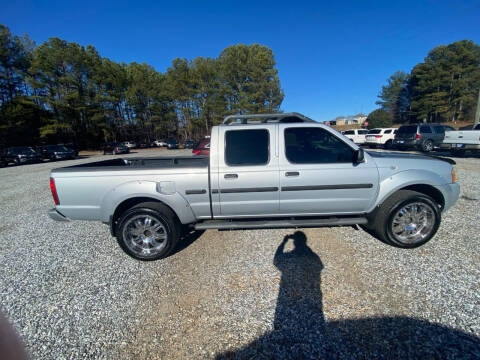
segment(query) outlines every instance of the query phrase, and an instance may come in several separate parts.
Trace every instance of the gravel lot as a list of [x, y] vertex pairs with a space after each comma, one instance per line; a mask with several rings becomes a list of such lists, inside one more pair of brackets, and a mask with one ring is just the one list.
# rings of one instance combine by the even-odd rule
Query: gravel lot
[[[48, 181], [50, 169], [76, 163], [110, 158], [112, 156], [94, 156], [79, 160], [4, 168], [0, 170], [0, 280], [1, 308], [20, 334], [33, 359], [109, 358], [323, 358], [480, 358], [480, 158], [457, 158], [457, 174], [463, 191], [457, 205], [444, 215], [442, 225], [435, 239], [418, 249], [404, 250], [390, 247], [353, 228], [241, 231], [231, 232], [210, 231], [192, 234], [184, 240], [176, 253], [165, 260], [148, 263], [135, 261], [123, 253], [105, 225], [94, 222], [57, 223], [47, 217], [47, 210], [53, 206]], [[189, 151], [144, 150], [128, 156], [189, 153]], [[290, 255], [277, 250], [285, 237], [287, 241], [284, 251], [296, 249]]]

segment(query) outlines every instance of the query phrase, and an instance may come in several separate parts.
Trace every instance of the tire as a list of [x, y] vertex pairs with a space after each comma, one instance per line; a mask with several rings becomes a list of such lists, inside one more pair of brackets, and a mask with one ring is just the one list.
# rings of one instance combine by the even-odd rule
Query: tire
[[[436, 234], [441, 222], [441, 214], [439, 206], [433, 199], [428, 196], [418, 192], [407, 190], [400, 190], [391, 196], [372, 214], [370, 214], [370, 223], [367, 227], [370, 234], [382, 241], [393, 246], [401, 248], [416, 248], [426, 243]], [[424, 217], [416, 218], [406, 218], [408, 216], [415, 216], [414, 206], [423, 210], [423, 214], [417, 215]], [[400, 224], [396, 231], [393, 230], [395, 222]], [[406, 219], [410, 224], [401, 224]], [[422, 227], [418, 231], [420, 221]], [[406, 211], [403, 215], [400, 211]]]
[[427, 153], [433, 150], [433, 142], [430, 140], [425, 140], [421, 146], [421, 150], [424, 152], [428, 152]]
[[163, 204], [155, 202], [143, 202], [129, 209], [122, 214], [115, 229], [116, 238], [121, 248], [130, 256], [138, 260], [147, 261], [159, 260], [168, 256], [175, 248], [179, 239], [181, 231], [181, 225], [173, 212], [168, 207]]
[[393, 142], [392, 140], [388, 140], [384, 145], [384, 149], [392, 149], [393, 147]]
[[19, 159], [17, 158], [14, 159], [14, 164], [15, 166], [19, 166], [21, 164]]

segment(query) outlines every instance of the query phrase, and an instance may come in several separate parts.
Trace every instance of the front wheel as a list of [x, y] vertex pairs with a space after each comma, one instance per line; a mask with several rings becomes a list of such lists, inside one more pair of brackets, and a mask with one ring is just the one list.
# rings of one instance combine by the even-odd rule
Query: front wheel
[[394, 148], [393, 147], [393, 141], [391, 140], [389, 140], [384, 144], [384, 148], [389, 150], [390, 149]]
[[438, 204], [430, 197], [418, 192], [407, 190], [400, 190], [385, 201], [371, 218], [373, 224], [370, 228], [377, 238], [391, 245], [402, 248], [416, 248], [428, 242], [436, 233], [440, 225], [441, 219], [441, 213]]
[[180, 226], [178, 221], [175, 216], [169, 208], [161, 203], [151, 202], [145, 202], [137, 205], [126, 211], [119, 220], [116, 229], [117, 240], [121, 248], [129, 255], [137, 260], [148, 261], [157, 260], [167, 257], [174, 249], [178, 241], [180, 234]]

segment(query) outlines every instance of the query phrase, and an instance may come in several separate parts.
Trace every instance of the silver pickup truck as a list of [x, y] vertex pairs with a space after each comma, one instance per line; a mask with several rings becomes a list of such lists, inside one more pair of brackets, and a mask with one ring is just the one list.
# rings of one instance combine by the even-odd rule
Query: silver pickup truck
[[136, 259], [153, 260], [165, 257], [173, 250], [184, 229], [241, 229], [346, 226], [361, 227], [375, 237], [391, 245], [406, 248], [418, 247], [432, 238], [440, 225], [441, 213], [453, 205], [459, 196], [459, 188], [451, 162], [437, 158], [407, 154], [366, 152], [335, 130], [297, 113], [229, 116], [221, 125], [211, 128], [210, 157], [120, 158], [56, 169], [51, 172], [50, 184], [56, 207], [48, 213], [54, 220], [98, 220], [110, 225], [111, 231], [124, 251]]

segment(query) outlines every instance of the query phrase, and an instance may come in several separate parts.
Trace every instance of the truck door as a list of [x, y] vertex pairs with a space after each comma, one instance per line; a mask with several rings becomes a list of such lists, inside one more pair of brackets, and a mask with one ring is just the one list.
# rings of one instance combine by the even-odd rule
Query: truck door
[[361, 213], [367, 210], [373, 202], [376, 196], [378, 184], [378, 171], [376, 166], [366, 154], [366, 161], [362, 163], [353, 163], [354, 148], [325, 128], [302, 125], [286, 125], [280, 125], [279, 134], [280, 156], [279, 160], [280, 178], [280, 214], [288, 215], [293, 214], [316, 215]]
[[[218, 191], [220, 199], [220, 217], [243, 216], [276, 215], [279, 209], [279, 184], [278, 161], [276, 154], [276, 125], [266, 124], [265, 125], [235, 126], [228, 127], [225, 131], [220, 131], [219, 146], [218, 190], [212, 188], [212, 192]], [[224, 151], [221, 150], [224, 143]]]

